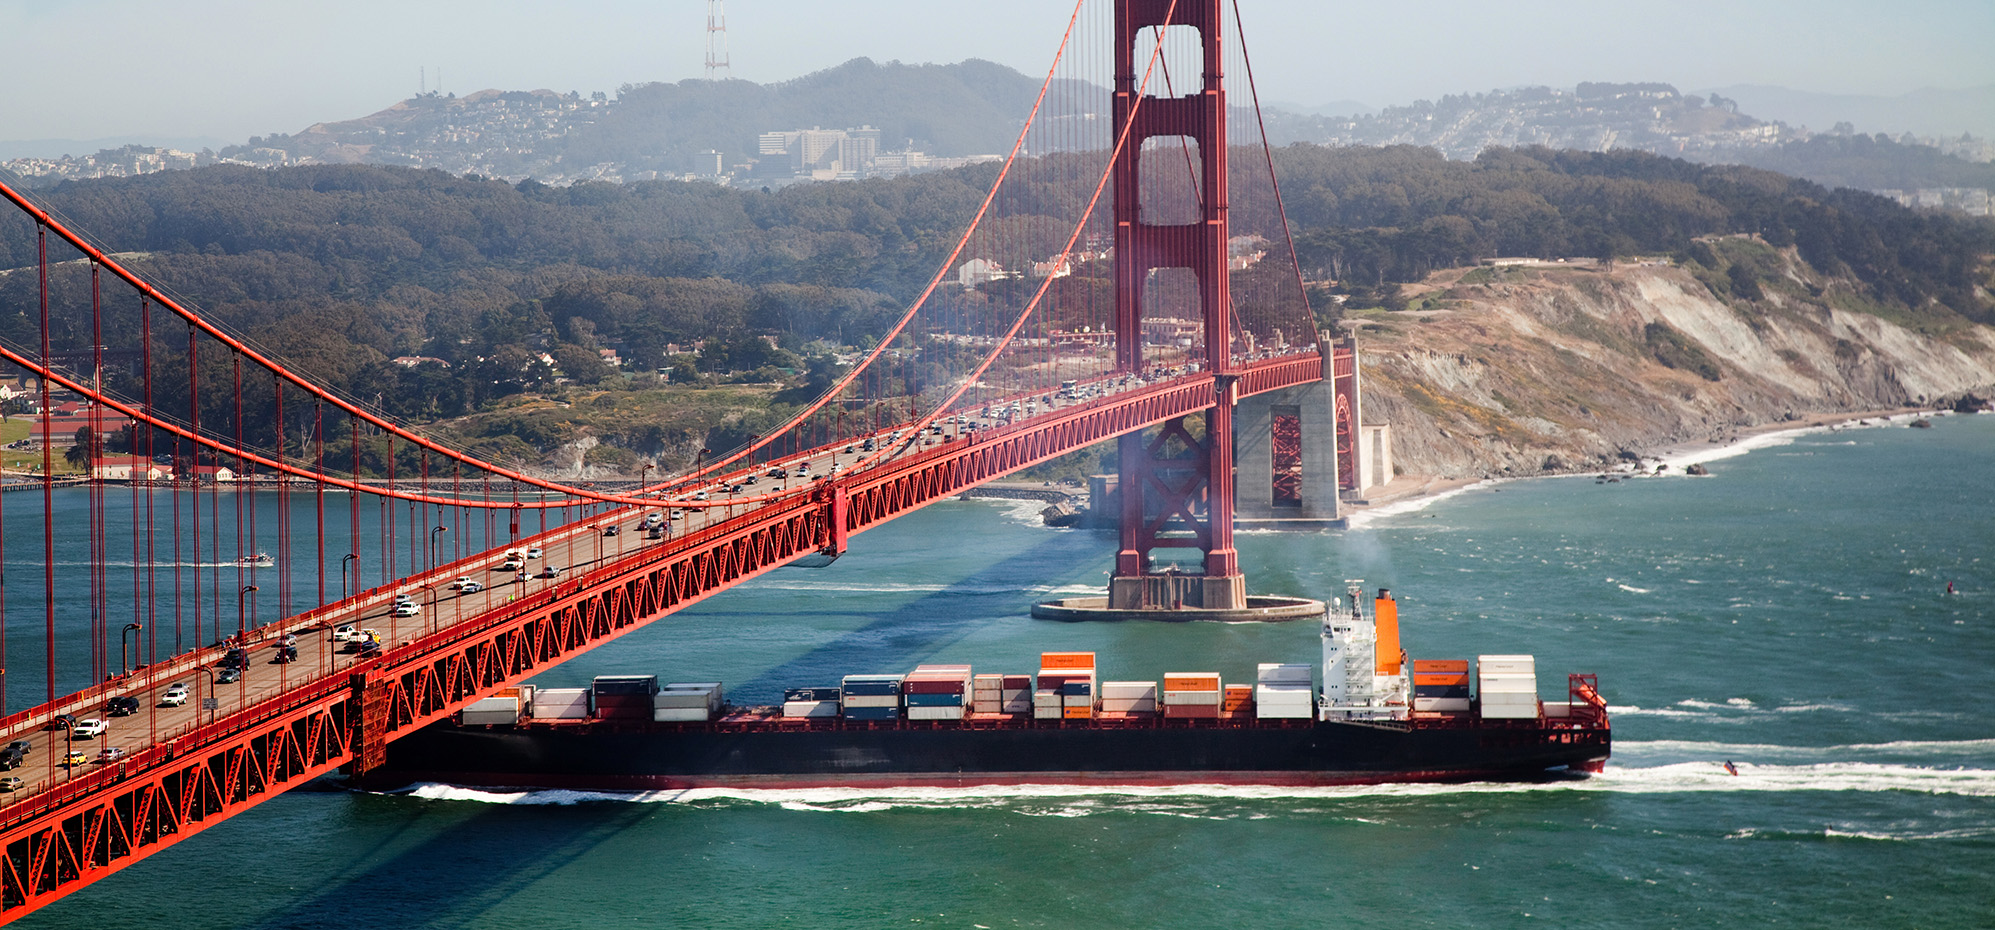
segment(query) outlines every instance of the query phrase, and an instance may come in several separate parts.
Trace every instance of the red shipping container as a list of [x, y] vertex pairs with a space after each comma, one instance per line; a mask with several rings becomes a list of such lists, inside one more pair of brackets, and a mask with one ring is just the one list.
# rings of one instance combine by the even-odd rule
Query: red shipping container
[[967, 683], [960, 679], [925, 679], [909, 678], [902, 681], [902, 692], [908, 694], [951, 694], [960, 695], [966, 693]]
[[1168, 718], [1208, 718], [1215, 719], [1220, 716], [1220, 708], [1217, 704], [1199, 705], [1171, 704], [1164, 707], [1164, 716]]

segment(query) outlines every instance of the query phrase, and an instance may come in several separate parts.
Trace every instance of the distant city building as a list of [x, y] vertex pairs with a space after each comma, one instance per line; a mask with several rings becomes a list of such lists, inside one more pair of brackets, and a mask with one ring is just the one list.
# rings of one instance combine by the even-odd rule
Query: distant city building
[[959, 267], [958, 278], [962, 287], [973, 288], [997, 280], [1014, 276], [997, 261], [978, 258], [970, 260]]

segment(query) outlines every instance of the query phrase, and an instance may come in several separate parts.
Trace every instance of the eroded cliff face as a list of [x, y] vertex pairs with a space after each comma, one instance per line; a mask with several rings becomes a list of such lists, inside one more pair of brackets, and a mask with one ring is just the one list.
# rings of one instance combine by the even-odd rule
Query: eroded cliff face
[[1395, 463], [1403, 473], [1455, 477], [1589, 470], [1629, 452], [1732, 437], [1740, 429], [1820, 413], [1872, 411], [1926, 403], [1995, 384], [1995, 329], [1961, 322], [1938, 332], [1917, 332], [1868, 313], [1839, 309], [1835, 283], [1794, 279], [1815, 292], [1812, 298], [1771, 292], [1757, 302], [1721, 297], [1682, 268], [1625, 264], [1610, 269], [1542, 268], [1443, 274], [1424, 288], [1438, 307], [1382, 315], [1359, 328], [1365, 390], [1365, 420], [1392, 423]]

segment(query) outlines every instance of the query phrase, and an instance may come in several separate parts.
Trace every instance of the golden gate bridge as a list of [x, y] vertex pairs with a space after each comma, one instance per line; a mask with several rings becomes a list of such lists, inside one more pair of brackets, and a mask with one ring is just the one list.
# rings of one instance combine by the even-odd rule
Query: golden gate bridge
[[[1031, 114], [964, 232], [920, 296], [835, 383], [782, 424], [681, 474], [653, 475], [647, 465], [629, 487], [580, 486], [479, 457], [321, 384], [118, 262], [116, 229], [97, 242], [31, 198], [0, 184], [17, 213], [0, 235], [32, 237], [35, 305], [9, 307], [24, 323], [0, 339], [0, 364], [34, 382], [41, 466], [0, 503], [17, 529], [0, 543], [0, 655], [40, 659], [0, 670], [0, 680], [42, 701], [0, 717], [0, 742], [19, 745], [0, 808], [0, 922], [13, 920], [284, 791], [341, 768], [360, 775], [381, 764], [389, 742], [580, 653], [783, 564], [844, 553], [850, 536], [982, 483], [1109, 439], [1119, 442], [1120, 538], [1105, 606], [1126, 610], [1243, 608], [1248, 590], [1232, 539], [1236, 493], [1293, 503], [1302, 466], [1300, 418], [1289, 412], [1260, 417], [1265, 434], [1239, 436], [1233, 414], [1240, 401], [1326, 380], [1335, 384], [1333, 485], [1352, 481], [1355, 362], [1350, 345], [1319, 341], [1282, 209], [1235, 5], [1224, 0], [1080, 0], [1069, 18]], [[54, 411], [65, 395], [97, 436], [129, 427], [129, 489], [102, 481], [65, 491], [55, 471]], [[1249, 78], [1245, 103], [1228, 100], [1227, 74]], [[1254, 446], [1256, 469], [1236, 469], [1235, 444]], [[85, 571], [57, 566], [81, 546]]]

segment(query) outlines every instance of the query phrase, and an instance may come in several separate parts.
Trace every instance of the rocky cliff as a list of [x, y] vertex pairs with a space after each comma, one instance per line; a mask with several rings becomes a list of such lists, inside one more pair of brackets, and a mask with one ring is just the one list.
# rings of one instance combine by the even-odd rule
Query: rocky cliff
[[1411, 310], [1372, 313], [1357, 320], [1365, 381], [1365, 419], [1392, 424], [1397, 469], [1403, 473], [1457, 477], [1589, 470], [1631, 454], [1700, 441], [1725, 440], [1742, 429], [1821, 413], [1873, 411], [1929, 403], [1995, 384], [1995, 329], [1945, 314], [1899, 315], [1863, 302], [1846, 283], [1820, 277], [1788, 255], [1777, 283], [1748, 301], [1690, 265], [1622, 264], [1604, 268], [1553, 263], [1439, 273], [1418, 289]]

